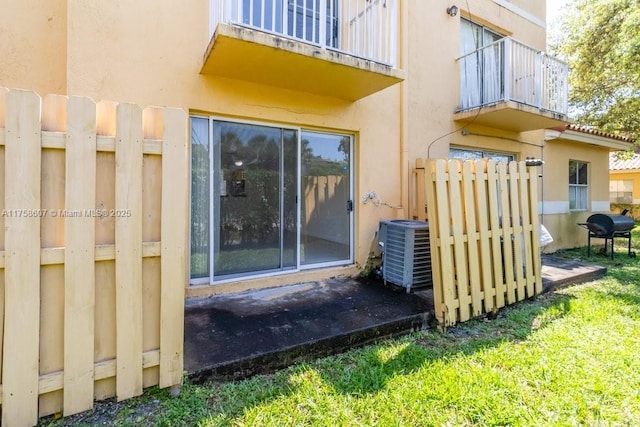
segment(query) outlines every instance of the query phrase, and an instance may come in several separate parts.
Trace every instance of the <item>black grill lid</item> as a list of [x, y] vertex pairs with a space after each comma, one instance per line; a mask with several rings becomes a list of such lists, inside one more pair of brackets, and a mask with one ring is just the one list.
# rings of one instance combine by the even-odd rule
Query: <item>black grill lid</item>
[[626, 232], [631, 230], [635, 227], [635, 223], [632, 217], [616, 214], [593, 214], [587, 218], [586, 226], [592, 233], [600, 235], [611, 235], [616, 232]]

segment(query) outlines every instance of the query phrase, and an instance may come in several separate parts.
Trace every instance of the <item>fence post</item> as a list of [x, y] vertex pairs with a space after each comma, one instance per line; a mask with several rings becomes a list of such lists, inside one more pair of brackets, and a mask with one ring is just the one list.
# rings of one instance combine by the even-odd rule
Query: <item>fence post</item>
[[40, 319], [40, 246], [41, 154], [41, 98], [34, 92], [14, 90], [8, 92], [5, 131], [6, 135], [5, 148], [5, 249], [5, 323], [3, 353], [2, 424], [10, 426], [25, 425], [35, 425], [38, 420], [39, 351]]
[[143, 380], [142, 354], [143, 350], [142, 301], [142, 188], [143, 144], [142, 111], [139, 106], [128, 104], [118, 104], [117, 111], [116, 138], [115, 142], [116, 154], [115, 196], [116, 290], [116, 334], [117, 364], [116, 391], [118, 401], [142, 394]]
[[184, 288], [187, 281], [187, 250], [189, 195], [188, 118], [186, 113], [179, 109], [164, 109], [164, 133], [162, 147], [162, 160], [161, 255], [161, 302], [160, 325], [160, 368], [159, 387], [175, 386], [181, 384], [183, 372], [184, 300]]
[[82, 97], [71, 97], [68, 101], [68, 116], [66, 151], [65, 209], [71, 212], [80, 212], [81, 216], [72, 215], [65, 217], [65, 254], [64, 267], [65, 287], [64, 340], [64, 415], [70, 415], [93, 408], [94, 384], [94, 338], [95, 300], [95, 221], [96, 191], [96, 105], [91, 99]]

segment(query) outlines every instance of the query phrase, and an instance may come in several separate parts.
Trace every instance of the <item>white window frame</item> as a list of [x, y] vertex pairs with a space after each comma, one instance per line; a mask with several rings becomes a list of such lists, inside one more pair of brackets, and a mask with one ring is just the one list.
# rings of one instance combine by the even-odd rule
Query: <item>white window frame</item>
[[[568, 197], [569, 203], [569, 211], [572, 212], [588, 211], [589, 201], [589, 178], [590, 168], [588, 162], [577, 160], [569, 160], [569, 170], [570, 172], [572, 162], [576, 164], [576, 183], [569, 183], [569, 193]], [[579, 175], [580, 165], [586, 165], [587, 169], [586, 179], [587, 183], [579, 183]], [[573, 192], [577, 195], [580, 194], [585, 197], [576, 198], [572, 196]]]
[[460, 18], [464, 23], [464, 25], [469, 25], [479, 30], [480, 40], [474, 38], [475, 49], [468, 51], [464, 51], [462, 44], [460, 47], [460, 55], [464, 55], [474, 51], [495, 42], [489, 39], [496, 37], [500, 40], [506, 36], [492, 29], [472, 20], [467, 18], [462, 17]]

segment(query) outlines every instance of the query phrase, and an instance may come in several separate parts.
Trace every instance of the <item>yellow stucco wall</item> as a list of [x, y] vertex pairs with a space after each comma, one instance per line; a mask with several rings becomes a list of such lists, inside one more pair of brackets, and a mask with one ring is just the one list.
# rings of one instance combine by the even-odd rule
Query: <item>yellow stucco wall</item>
[[[481, 0], [472, 0], [458, 4], [461, 10], [461, 15], [487, 26], [504, 35], [512, 36], [519, 41], [532, 47], [542, 50], [546, 49], [546, 27], [539, 25], [545, 21], [546, 1], [534, 1], [522, 0], [518, 1], [506, 0], [495, 0], [491, 1]], [[429, 2], [422, 3], [433, 10], [433, 4]]]
[[[460, 9], [459, 16], [451, 17], [445, 13], [446, 5], [431, 1], [412, 0], [408, 2], [410, 8], [407, 70], [408, 112], [408, 141], [410, 158], [427, 157], [446, 157], [450, 145], [472, 146], [479, 141], [463, 136], [459, 129], [463, 126], [452, 120], [452, 113], [459, 106], [459, 75], [457, 59], [460, 55], [460, 17], [469, 18], [528, 45], [544, 50], [546, 42], [546, 33], [544, 28], [519, 15], [505, 9], [493, 1], [477, 0], [455, 3]], [[537, 140], [539, 132], [518, 133], [489, 128], [481, 128], [471, 125], [464, 128], [485, 135], [494, 135], [515, 140], [502, 139], [491, 142], [485, 139], [486, 148], [491, 146], [500, 151], [504, 150], [523, 154], [522, 159], [528, 155], [530, 148], [517, 143], [517, 140]], [[534, 9], [534, 14], [543, 19], [544, 2], [521, 2], [520, 7], [525, 10]]]
[[[35, 77], [25, 76], [24, 82], [2, 76], [0, 85], [34, 88], [45, 93], [52, 92], [89, 96], [96, 100], [108, 99], [145, 105], [177, 106], [193, 112], [234, 119], [255, 121], [350, 133], [355, 136], [355, 200], [359, 201], [362, 191], [375, 191], [385, 202], [395, 206], [401, 205], [400, 186], [399, 119], [399, 85], [357, 102], [350, 102], [231, 79], [201, 75], [203, 56], [209, 40], [209, 19], [208, 2], [203, 0], [176, 2], [150, 0], [133, 2], [90, 2], [69, 0], [66, 12], [61, 9], [56, 11], [60, 19], [68, 17], [68, 44], [64, 50], [51, 48], [52, 54], [66, 65], [67, 73], [64, 87], [38, 85]], [[364, 265], [374, 244], [378, 220], [402, 216], [387, 206], [376, 206], [370, 204], [357, 206], [355, 251], [357, 264]], [[42, 58], [16, 57], [16, 62], [44, 69]], [[48, 30], [44, 25], [33, 29], [44, 37]], [[227, 286], [231, 290], [245, 285]], [[264, 280], [254, 286], [263, 286]]]
[[[573, 142], [563, 139], [554, 139], [546, 142], [544, 152], [545, 163], [542, 169], [543, 179], [541, 190], [541, 220], [554, 238], [554, 242], [546, 248], [547, 253], [562, 248], [568, 248], [586, 245], [587, 231], [576, 224], [584, 221], [594, 212], [609, 211], [609, 194], [608, 149], [601, 147]], [[569, 160], [577, 160], [589, 163], [588, 175], [589, 195], [588, 205], [590, 209], [580, 212], [569, 212], [569, 188], [568, 165]]]
[[[199, 74], [209, 40], [209, 0], [185, 0], [178, 2], [166, 0], [114, 1], [56, 0], [48, 2], [0, 0], [3, 12], [0, 16], [0, 29], [6, 36], [0, 40], [0, 55], [10, 60], [0, 70], [0, 86], [21, 87], [45, 93], [59, 93], [147, 105], [178, 106], [192, 112], [228, 118], [350, 133], [355, 136], [356, 262], [363, 266], [375, 244], [378, 220], [403, 216], [403, 210], [359, 202], [365, 192], [373, 191], [392, 206], [406, 205], [411, 189], [407, 183], [410, 169], [418, 157], [447, 157], [450, 145], [513, 153], [519, 161], [529, 156], [556, 161], [549, 143], [543, 151], [544, 131], [518, 133], [470, 124], [463, 129], [452, 117], [459, 103], [459, 81], [457, 59], [460, 54], [460, 18], [465, 16], [537, 49], [545, 49], [544, 1], [471, 0], [457, 3], [461, 13], [454, 17], [445, 14], [447, 4], [434, 0], [400, 0], [400, 19], [406, 24], [399, 33], [402, 64], [407, 76], [406, 81], [358, 101], [352, 102], [233, 79]], [[285, 277], [217, 288], [215, 292], [250, 286], [263, 286], [291, 280]], [[544, 200], [567, 200], [560, 185], [546, 185]], [[567, 156], [584, 148], [575, 144], [562, 150], [559, 143], [557, 156]], [[585, 154], [585, 160], [599, 162], [595, 154]], [[600, 179], [599, 167], [592, 168], [594, 179]], [[545, 165], [545, 174], [553, 175], [552, 167]], [[608, 200], [607, 196], [596, 193], [597, 200]]]
[[33, 90], [43, 95], [51, 93], [62, 94], [66, 93], [66, 47], [67, 35], [66, 0], [19, 0], [0, 0], [0, 55], [2, 62], [0, 69], [0, 86]]

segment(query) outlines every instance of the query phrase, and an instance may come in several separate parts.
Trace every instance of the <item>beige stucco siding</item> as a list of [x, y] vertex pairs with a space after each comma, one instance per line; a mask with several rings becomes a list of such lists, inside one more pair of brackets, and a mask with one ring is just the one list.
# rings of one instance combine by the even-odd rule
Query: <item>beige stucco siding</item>
[[66, 56], [67, 34], [66, 0], [19, 0], [0, 0], [0, 55], [2, 62], [0, 69], [0, 86], [33, 90], [43, 95], [51, 93], [66, 93]]

